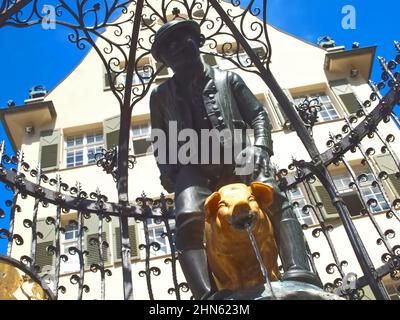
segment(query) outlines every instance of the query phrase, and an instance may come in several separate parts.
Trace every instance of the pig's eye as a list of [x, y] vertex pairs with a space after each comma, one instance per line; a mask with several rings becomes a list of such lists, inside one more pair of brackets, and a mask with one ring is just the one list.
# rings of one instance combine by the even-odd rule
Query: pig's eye
[[221, 201], [218, 203], [218, 207], [224, 207], [228, 206], [226, 202], [225, 201]]
[[250, 196], [248, 199], [249, 202], [253, 201], [257, 201], [256, 200], [254, 196]]

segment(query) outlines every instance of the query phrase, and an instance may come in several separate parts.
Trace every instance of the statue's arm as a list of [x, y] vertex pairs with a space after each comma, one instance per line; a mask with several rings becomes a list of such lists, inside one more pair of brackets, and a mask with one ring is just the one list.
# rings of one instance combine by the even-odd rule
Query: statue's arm
[[240, 76], [232, 72], [230, 75], [232, 91], [243, 119], [254, 131], [254, 145], [266, 149], [269, 155], [273, 155], [273, 143], [271, 135], [272, 126], [267, 113], [263, 106], [257, 99], [244, 82]]
[[[169, 156], [168, 147], [168, 131], [165, 125], [160, 96], [157, 91], [158, 88], [154, 88], [151, 94], [150, 99], [150, 112], [152, 135], [152, 140], [153, 144], [154, 154], [156, 158], [156, 162], [160, 172], [160, 176], [161, 184], [167, 192], [171, 193], [174, 192], [175, 165], [168, 164], [168, 154]], [[164, 139], [159, 137], [164, 136]]]

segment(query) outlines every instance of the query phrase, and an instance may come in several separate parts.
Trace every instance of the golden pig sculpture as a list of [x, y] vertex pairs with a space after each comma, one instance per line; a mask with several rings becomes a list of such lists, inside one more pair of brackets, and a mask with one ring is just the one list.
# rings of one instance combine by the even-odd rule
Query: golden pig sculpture
[[278, 280], [279, 274], [277, 262], [278, 250], [274, 235], [272, 223], [265, 209], [272, 204], [274, 195], [273, 190], [270, 186], [258, 182], [254, 182], [249, 186], [239, 183], [227, 185], [210, 195], [205, 202], [205, 229], [206, 247], [209, 266], [219, 290], [227, 289], [232, 291], [251, 287], [266, 282], [263, 278], [257, 258], [246, 230], [240, 230], [233, 225], [233, 221], [248, 220], [253, 220], [251, 229], [254, 236], [263, 261], [268, 271], [268, 276], [271, 281]]

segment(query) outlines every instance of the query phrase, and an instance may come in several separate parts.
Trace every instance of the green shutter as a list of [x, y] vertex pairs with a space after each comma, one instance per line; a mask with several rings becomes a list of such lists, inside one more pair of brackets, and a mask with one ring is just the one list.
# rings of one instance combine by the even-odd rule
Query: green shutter
[[[90, 238], [98, 238], [98, 234], [99, 220], [97, 214], [91, 214], [90, 218], [84, 220], [84, 224], [88, 231], [84, 233], [88, 235], [85, 240], [85, 248], [89, 253], [86, 260], [86, 265], [90, 267], [90, 264], [94, 263], [98, 264], [100, 262], [99, 258], [98, 245], [91, 245], [89, 242]], [[109, 228], [109, 224], [103, 219], [102, 236], [102, 240], [107, 242], [110, 246]], [[102, 248], [104, 262], [105, 264], [110, 261], [110, 248]]]
[[[269, 92], [268, 96], [278, 116], [280, 122], [283, 129], [290, 129], [290, 122], [283, 109], [276, 99], [273, 95], [273, 94]], [[287, 89], [283, 89], [284, 92], [288, 98], [291, 103], [293, 104], [293, 99], [290, 93]]]
[[[131, 257], [134, 258], [139, 258], [138, 241], [138, 234], [137, 225], [135, 224], [133, 225], [129, 225], [128, 228], [129, 232], [129, 236], [131, 251]], [[121, 236], [120, 227], [117, 227], [113, 230], [115, 230], [116, 256], [117, 259], [120, 260], [122, 256], [121, 253], [122, 253], [121, 246]]]
[[253, 51], [259, 58], [261, 60], [266, 57], [265, 56], [266, 52], [264, 47], [257, 47], [252, 49]]
[[333, 91], [339, 98], [349, 114], [351, 114], [356, 113], [360, 106], [359, 102], [351, 87], [351, 86], [347, 80], [348, 79], [341, 79], [337, 80], [331, 81], [329, 83]]
[[144, 18], [142, 17], [141, 27], [144, 29], [146, 29], [154, 23], [154, 21], [150, 18]]
[[349, 193], [343, 194], [341, 195], [350, 215], [350, 216], [354, 217], [355, 216], [359, 216], [361, 213], [361, 211], [364, 207], [359, 195], [357, 192], [354, 191]]
[[47, 251], [47, 247], [54, 244], [55, 235], [54, 234], [54, 226], [46, 224], [44, 220], [37, 220], [37, 232], [39, 232], [43, 235], [43, 239], [37, 237], [36, 254], [36, 264], [42, 268], [45, 266], [53, 266], [54, 255], [50, 255]]
[[133, 145], [134, 155], [140, 155], [152, 153], [149, 151], [152, 150], [152, 145], [151, 141], [147, 141], [146, 139], [139, 139], [133, 141]]
[[[92, 264], [100, 264], [100, 261], [99, 248], [97, 244], [92, 244], [90, 243], [90, 239], [95, 238], [93, 239], [98, 239], [98, 233], [93, 233], [95, 234], [89, 234], [86, 239], [85, 245], [86, 249], [89, 253], [86, 260], [86, 265], [89, 266]], [[109, 248], [107, 248], [103, 246], [102, 249], [103, 259], [105, 265], [109, 260]], [[102, 240], [108, 242], [106, 232], [102, 232]]]
[[59, 168], [59, 148], [61, 136], [59, 128], [55, 130], [51, 130], [41, 131], [40, 136], [40, 162], [42, 170], [48, 171], [49, 170], [54, 170]]
[[347, 110], [349, 114], [356, 113], [360, 107], [360, 105], [354, 93], [349, 93], [345, 94], [339, 95], [339, 97], [343, 103]]
[[217, 65], [216, 57], [213, 55], [209, 54], [205, 54], [204, 53], [203, 58], [204, 63], [209, 64], [207, 65], [213, 66]]
[[397, 197], [400, 197], [400, 179], [396, 176], [398, 173], [398, 169], [395, 163], [390, 154], [381, 154], [383, 155], [379, 155], [375, 156], [378, 166], [380, 170], [386, 172], [388, 175], [388, 179], [385, 181], [388, 181], [392, 189], [397, 195]]
[[319, 182], [315, 182], [313, 187], [316, 192], [315, 193], [316, 196], [319, 202], [323, 203], [322, 212], [323, 216], [325, 219], [329, 219], [338, 217], [338, 215], [336, 209], [332, 203], [331, 199], [328, 193], [325, 189]]
[[159, 73], [158, 76], [167, 76], [169, 75], [168, 68], [164, 66], [163, 65], [161, 62], [156, 62], [156, 71], [162, 67], [162, 68]]
[[53, 266], [53, 258], [54, 256], [49, 254], [46, 250], [48, 246], [53, 245], [53, 241], [47, 241], [45, 242], [37, 243], [36, 250], [36, 264], [40, 266], [41, 270], [45, 266]]
[[344, 86], [348, 86], [349, 85], [349, 81], [348, 83], [347, 79], [338, 79], [340, 80], [335, 80], [329, 81], [329, 85], [330, 85], [332, 89], [337, 90], [343, 89]]
[[[106, 88], [110, 88], [110, 83], [109, 79], [108, 74], [109, 73], [105, 72], [104, 77], [104, 87]], [[110, 74], [111, 74], [111, 78], [114, 84], [116, 84], [117, 73], [113, 71], [111, 71]]]
[[109, 118], [104, 120], [103, 125], [103, 134], [105, 139], [106, 149], [110, 149], [114, 146], [118, 145], [119, 137], [120, 120], [120, 116], [114, 116], [116, 117]]

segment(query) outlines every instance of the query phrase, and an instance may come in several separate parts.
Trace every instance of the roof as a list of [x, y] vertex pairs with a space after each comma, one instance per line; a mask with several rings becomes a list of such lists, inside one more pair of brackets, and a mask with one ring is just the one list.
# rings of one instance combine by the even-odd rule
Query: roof
[[33, 131], [35, 127], [41, 127], [53, 121], [57, 116], [54, 106], [52, 101], [41, 101], [35, 103], [0, 109], [0, 119], [5, 129], [5, 131], [10, 140], [12, 146], [14, 150], [20, 150], [24, 136], [27, 134], [26, 127], [33, 127]]

